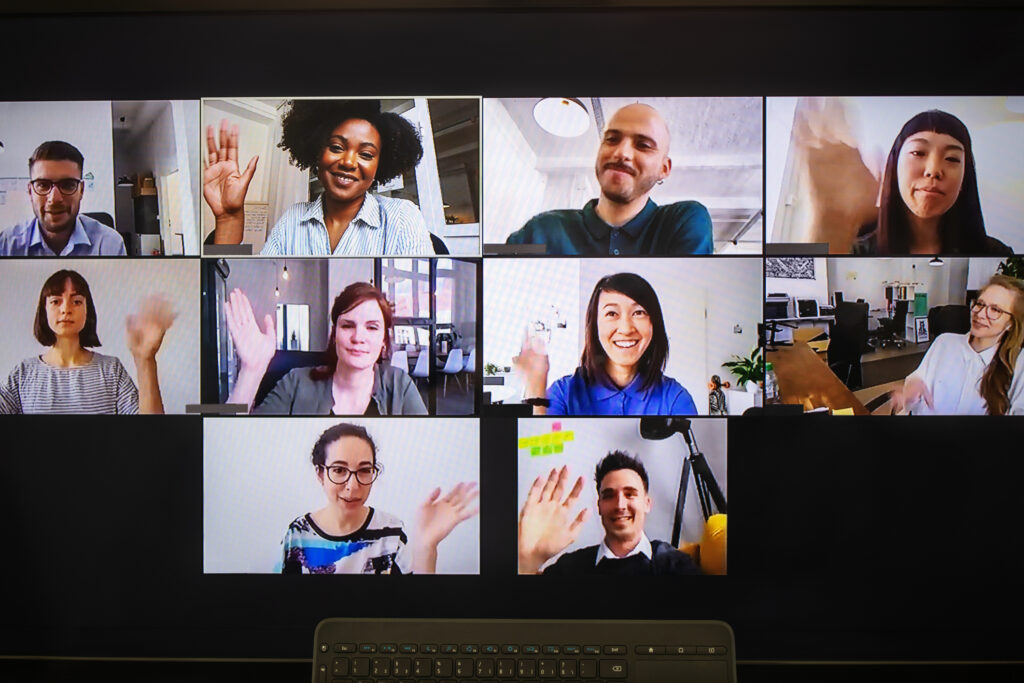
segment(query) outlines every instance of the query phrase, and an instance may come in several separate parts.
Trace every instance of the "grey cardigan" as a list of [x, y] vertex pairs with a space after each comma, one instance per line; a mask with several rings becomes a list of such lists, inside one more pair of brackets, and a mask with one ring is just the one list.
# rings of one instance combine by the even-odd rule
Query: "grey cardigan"
[[[328, 415], [333, 410], [332, 378], [314, 379], [311, 375], [312, 367], [294, 368], [281, 378], [260, 405], [254, 407], [251, 414]], [[407, 373], [388, 365], [376, 364], [374, 370], [372, 397], [380, 415], [400, 415], [427, 414], [427, 410], [413, 381]]]

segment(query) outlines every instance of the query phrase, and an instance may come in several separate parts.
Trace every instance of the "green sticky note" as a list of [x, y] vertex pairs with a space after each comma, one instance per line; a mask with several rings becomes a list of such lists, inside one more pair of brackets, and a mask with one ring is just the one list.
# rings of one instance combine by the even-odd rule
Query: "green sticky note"
[[556, 453], [562, 453], [564, 449], [563, 445], [561, 444], [555, 444], [553, 447], [553, 452]]
[[552, 453], [552, 448], [554, 448], [550, 445], [546, 445], [544, 446], [543, 447], [543, 453], [544, 455], [548, 455]]
[[532, 447], [531, 450], [531, 456], [536, 456], [541, 455], [541, 448], [539, 447]]

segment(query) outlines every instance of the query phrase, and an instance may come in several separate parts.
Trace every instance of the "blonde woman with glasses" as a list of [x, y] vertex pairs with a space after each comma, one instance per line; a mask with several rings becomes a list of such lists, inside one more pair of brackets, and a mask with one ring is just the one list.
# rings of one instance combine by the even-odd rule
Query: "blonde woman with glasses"
[[994, 275], [971, 308], [971, 328], [967, 334], [941, 334], [933, 341], [920, 365], [890, 397], [894, 411], [916, 414], [997, 415], [1024, 415], [1024, 371], [1021, 350], [1024, 339], [1024, 281], [1004, 275]]

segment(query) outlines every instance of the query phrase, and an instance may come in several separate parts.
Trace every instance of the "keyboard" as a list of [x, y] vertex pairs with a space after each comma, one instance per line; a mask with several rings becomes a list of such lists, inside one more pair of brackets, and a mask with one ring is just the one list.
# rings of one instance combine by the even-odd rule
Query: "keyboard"
[[316, 628], [314, 640], [313, 683], [375, 683], [387, 681], [414, 683], [532, 682], [629, 683], [736, 683], [736, 674], [733, 631], [725, 622], [711, 621], [426, 619], [324, 619]]

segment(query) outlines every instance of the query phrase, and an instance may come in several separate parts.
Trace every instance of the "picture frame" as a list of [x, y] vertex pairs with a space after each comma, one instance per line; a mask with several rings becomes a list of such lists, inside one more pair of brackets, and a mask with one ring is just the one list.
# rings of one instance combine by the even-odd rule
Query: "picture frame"
[[914, 323], [915, 336], [915, 343], [920, 343], [929, 341], [929, 337], [928, 320], [926, 316], [918, 316], [914, 318], [915, 324]]

